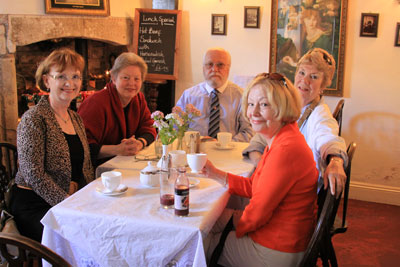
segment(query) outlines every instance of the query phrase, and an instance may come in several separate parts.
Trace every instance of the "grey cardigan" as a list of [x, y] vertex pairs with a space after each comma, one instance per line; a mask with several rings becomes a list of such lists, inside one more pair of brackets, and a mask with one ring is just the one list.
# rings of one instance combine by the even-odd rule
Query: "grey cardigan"
[[[16, 184], [32, 188], [34, 192], [44, 199], [48, 203], [53, 206], [65, 199], [68, 194], [71, 177], [71, 164], [68, 144], [51, 108], [48, 100], [48, 96], [43, 96], [37, 105], [25, 112], [17, 129], [17, 145], [19, 165], [15, 180]], [[75, 130], [81, 141], [84, 152], [84, 159], [82, 171], [84, 178], [87, 183], [91, 182], [94, 178], [94, 172], [90, 157], [90, 152], [85, 130], [81, 117], [74, 111], [68, 110]]]

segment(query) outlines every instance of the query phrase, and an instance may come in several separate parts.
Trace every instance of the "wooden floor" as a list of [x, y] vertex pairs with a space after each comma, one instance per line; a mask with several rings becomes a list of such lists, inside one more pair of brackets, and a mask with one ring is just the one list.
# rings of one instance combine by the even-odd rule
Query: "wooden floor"
[[368, 266], [379, 267], [395, 267], [400, 266], [400, 206], [395, 206], [355, 200], [349, 200], [348, 213], [348, 229], [346, 233], [342, 234], [338, 234], [333, 237], [333, 243], [336, 253], [338, 263], [340, 267]]

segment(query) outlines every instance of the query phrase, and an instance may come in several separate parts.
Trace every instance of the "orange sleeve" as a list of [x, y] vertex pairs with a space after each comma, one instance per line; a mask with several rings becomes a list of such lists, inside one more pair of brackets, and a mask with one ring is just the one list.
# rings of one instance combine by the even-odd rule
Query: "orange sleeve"
[[[299, 159], [293, 158], [297, 153], [284, 146], [279, 146], [274, 148], [274, 151], [270, 150], [263, 158], [259, 165], [259, 167], [250, 179], [249, 183], [251, 183], [251, 199], [249, 204], [245, 209], [242, 216], [237, 225], [236, 234], [238, 238], [248, 233], [256, 230], [268, 222], [276, 209], [296, 182], [295, 176], [300, 176], [293, 171], [297, 169], [292, 165], [296, 164], [299, 167]], [[240, 184], [235, 182], [234, 186], [241, 186]], [[246, 187], [241, 189], [246, 191]]]

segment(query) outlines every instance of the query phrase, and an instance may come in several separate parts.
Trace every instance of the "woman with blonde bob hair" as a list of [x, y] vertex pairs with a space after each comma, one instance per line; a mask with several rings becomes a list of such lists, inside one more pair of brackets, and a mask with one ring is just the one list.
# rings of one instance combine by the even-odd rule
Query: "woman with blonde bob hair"
[[250, 178], [242, 177], [218, 169], [208, 160], [203, 170], [206, 175], [229, 187], [230, 194], [248, 198], [249, 202], [242, 213], [226, 208], [205, 241], [205, 248], [209, 259], [217, 244], [222, 231], [230, 218], [232, 218], [234, 228], [228, 235], [218, 263], [224, 266], [297, 266], [303, 256], [314, 229], [316, 214], [316, 194], [318, 174], [313, 158], [313, 154], [299, 130], [296, 122], [300, 114], [301, 109], [300, 96], [290, 81], [280, 74], [276, 73], [263, 73], [256, 76], [243, 94], [243, 106], [245, 111], [245, 116], [251, 124], [254, 131], [264, 137], [268, 144], [256, 169]]
[[[248, 88], [252, 88], [259, 84], [265, 91], [267, 97], [272, 109], [274, 110], [277, 120], [281, 120], [285, 123], [291, 123], [297, 120], [300, 114], [301, 110], [300, 96], [293, 86], [290, 80], [287, 79], [283, 76], [277, 73], [267, 74], [269, 73], [261, 73], [252, 80], [247, 89], [244, 93], [242, 98], [243, 112], [245, 118], [249, 119], [247, 115], [248, 101], [248, 96], [250, 92]], [[282, 84], [288, 89], [282, 91]], [[271, 78], [274, 77], [275, 79]]]

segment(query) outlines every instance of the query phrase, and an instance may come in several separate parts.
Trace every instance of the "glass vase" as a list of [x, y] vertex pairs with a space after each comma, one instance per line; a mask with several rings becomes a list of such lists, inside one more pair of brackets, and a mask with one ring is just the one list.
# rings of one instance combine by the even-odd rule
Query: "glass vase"
[[177, 140], [177, 145], [176, 150], [185, 150], [184, 144], [183, 140], [184, 142], [184, 138], [182, 137], [178, 137]]
[[158, 134], [157, 134], [156, 138], [154, 142], [155, 154], [157, 158], [161, 158], [161, 157], [163, 154], [163, 150], [162, 146], [163, 146], [160, 138]]

